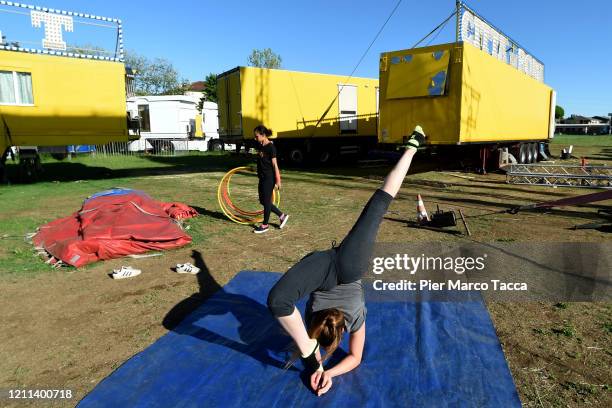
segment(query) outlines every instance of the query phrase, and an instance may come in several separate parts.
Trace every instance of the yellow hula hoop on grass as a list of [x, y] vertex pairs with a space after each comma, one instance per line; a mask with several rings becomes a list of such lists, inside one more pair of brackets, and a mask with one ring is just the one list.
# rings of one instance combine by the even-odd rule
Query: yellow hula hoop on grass
[[[217, 197], [219, 205], [224, 214], [233, 222], [244, 225], [257, 223], [263, 221], [263, 210], [255, 211], [248, 211], [241, 209], [232, 202], [230, 191], [230, 182], [233, 175], [239, 171], [253, 173], [254, 171], [247, 167], [237, 167], [227, 172], [220, 181], [217, 192]], [[272, 202], [277, 208], [280, 204], [280, 192], [276, 190], [273, 190]]]

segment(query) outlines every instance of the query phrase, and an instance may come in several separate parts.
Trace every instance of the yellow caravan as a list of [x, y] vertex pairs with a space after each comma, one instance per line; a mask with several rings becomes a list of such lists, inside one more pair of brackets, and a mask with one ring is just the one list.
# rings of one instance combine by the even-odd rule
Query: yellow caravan
[[[36, 20], [48, 25], [46, 32], [54, 30], [53, 23], [59, 24], [55, 27], [60, 35], [43, 41], [43, 49], [22, 48], [17, 42], [0, 42], [0, 151], [3, 165], [10, 146], [56, 146], [98, 144], [128, 140], [128, 124], [126, 106], [126, 68], [120, 55], [105, 56], [101, 54], [87, 55], [85, 51], [72, 50], [61, 40], [61, 29], [71, 27], [86, 18], [93, 19], [98, 23], [118, 27], [117, 32], [121, 41], [121, 24], [119, 20], [76, 13], [68, 14], [59, 10], [39, 8], [33, 9], [26, 5], [14, 3], [14, 7], [26, 9], [19, 14], [31, 14], [32, 25]], [[9, 37], [10, 32], [2, 31]]]
[[219, 116], [219, 135], [223, 143], [251, 144], [253, 128], [260, 124], [272, 129], [274, 142], [280, 154], [299, 164], [309, 158], [324, 163], [335, 155], [362, 152], [376, 144], [378, 83], [377, 79], [359, 78], [313, 73], [251, 67], [238, 67], [217, 76], [217, 89]]
[[65, 57], [6, 51], [0, 51], [0, 84], [3, 88], [0, 101], [0, 115], [4, 131], [1, 149], [13, 145], [29, 145], [44, 146], [80, 144], [101, 144], [112, 141], [127, 141], [128, 133], [126, 115], [125, 68], [124, 63], [70, 58]]
[[380, 57], [380, 97], [379, 142], [385, 144], [404, 143], [418, 123], [422, 125], [428, 136], [428, 144], [439, 147], [465, 145], [484, 149], [490, 152], [495, 149], [509, 147], [520, 163], [532, 162], [545, 155], [545, 142], [553, 137], [554, 123], [555, 91], [543, 83], [543, 64], [528, 54], [518, 45], [464, 5], [460, 4], [457, 29], [459, 42], [383, 53]]

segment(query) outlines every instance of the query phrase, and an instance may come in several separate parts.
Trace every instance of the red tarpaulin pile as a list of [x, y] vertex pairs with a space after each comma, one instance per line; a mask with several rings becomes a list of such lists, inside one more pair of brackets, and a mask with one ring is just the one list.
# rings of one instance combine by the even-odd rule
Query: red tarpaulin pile
[[156, 201], [142, 191], [123, 189], [113, 189], [96, 194], [85, 201], [81, 210], [68, 217], [59, 219], [40, 227], [38, 232], [33, 238], [34, 246], [43, 248], [55, 258], [67, 264], [79, 267], [100, 260], [105, 260], [153, 250], [160, 250], [181, 247], [191, 242], [191, 237], [184, 232], [176, 220], [196, 216], [197, 212], [189, 206], [179, 203], [165, 203]]

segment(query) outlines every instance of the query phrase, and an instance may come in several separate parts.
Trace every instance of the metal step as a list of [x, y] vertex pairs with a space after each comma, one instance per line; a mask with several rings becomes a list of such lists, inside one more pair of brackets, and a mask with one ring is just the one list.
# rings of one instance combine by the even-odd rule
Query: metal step
[[606, 166], [555, 165], [534, 164], [510, 164], [506, 174], [506, 181], [510, 184], [542, 185], [560, 187], [597, 188], [612, 189], [612, 167]]

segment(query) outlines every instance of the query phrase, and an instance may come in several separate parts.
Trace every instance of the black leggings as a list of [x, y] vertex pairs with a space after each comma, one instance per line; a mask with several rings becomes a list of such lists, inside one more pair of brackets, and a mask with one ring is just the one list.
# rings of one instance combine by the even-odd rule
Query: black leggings
[[271, 177], [261, 178], [260, 177], [258, 187], [259, 201], [264, 207], [264, 215], [263, 224], [268, 224], [271, 211], [275, 214], [280, 217], [282, 213], [272, 202], [273, 191], [275, 184], [275, 179]]
[[354, 282], [360, 279], [369, 268], [369, 263], [380, 224], [393, 198], [391, 195], [379, 189], [375, 192], [366, 205], [358, 219], [339, 247], [332, 250], [315, 252], [306, 256], [286, 272], [271, 290], [268, 297], [268, 306], [275, 317], [287, 316], [293, 313], [296, 304], [299, 299], [317, 290], [329, 290], [338, 285]]
[[350, 283], [359, 280], [368, 269], [370, 260], [380, 224], [393, 198], [391, 195], [380, 189], [377, 189], [364, 208], [358, 219], [338, 248], [336, 257], [337, 273], [337, 282], [343, 284]]

